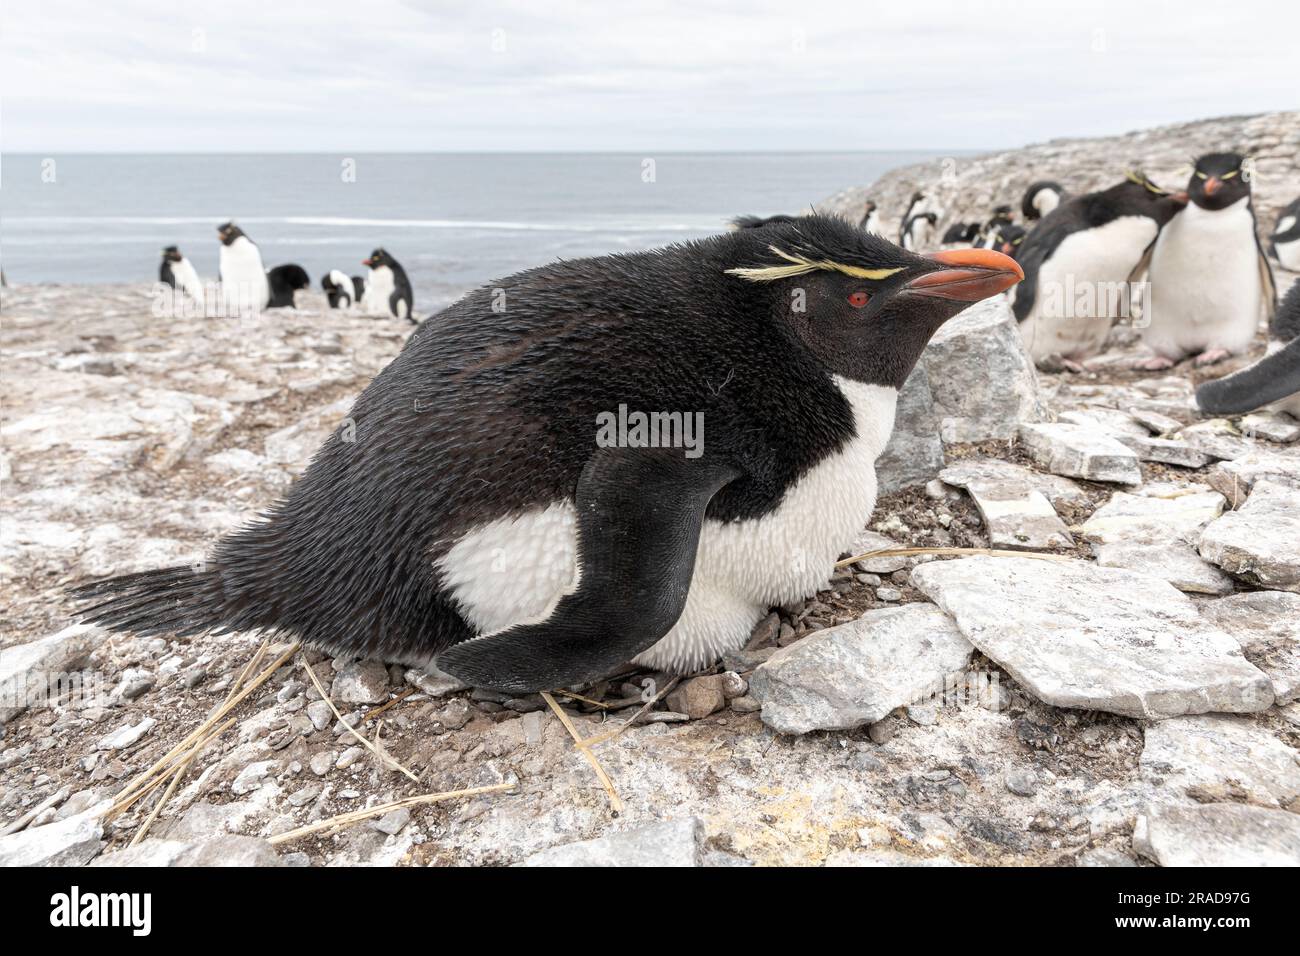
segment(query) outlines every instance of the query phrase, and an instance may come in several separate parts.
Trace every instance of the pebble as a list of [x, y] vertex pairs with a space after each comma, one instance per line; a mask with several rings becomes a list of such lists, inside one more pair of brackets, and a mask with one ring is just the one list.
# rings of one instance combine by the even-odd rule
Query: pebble
[[1028, 771], [1020, 769], [1014, 769], [1007, 772], [1005, 779], [1006, 788], [1013, 794], [1026, 797], [1032, 796], [1038, 791], [1038, 783], [1034, 774]]
[[902, 597], [902, 593], [894, 587], [879, 587], [876, 592], [877, 598], [883, 602], [895, 602], [900, 601]]
[[358, 746], [353, 746], [344, 751], [339, 757], [335, 763], [336, 769], [342, 770], [347, 769], [364, 756], [366, 752], [365, 748]]
[[370, 826], [374, 829], [389, 835], [395, 835], [403, 829], [411, 819], [411, 813], [409, 809], [402, 807], [391, 811], [375, 820], [371, 821]]
[[325, 776], [328, 772], [335, 764], [337, 757], [334, 751], [324, 751], [314, 754], [310, 759], [308, 765], [312, 772], [321, 777]]

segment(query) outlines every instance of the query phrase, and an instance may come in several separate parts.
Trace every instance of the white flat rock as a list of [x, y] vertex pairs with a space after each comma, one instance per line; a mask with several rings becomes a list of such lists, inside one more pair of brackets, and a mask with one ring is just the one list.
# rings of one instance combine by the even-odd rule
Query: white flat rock
[[1248, 802], [1285, 808], [1300, 795], [1300, 754], [1251, 718], [1208, 714], [1173, 718], [1154, 723], [1146, 729], [1144, 747], [1139, 762], [1143, 777], [1156, 786], [1174, 790], [1197, 802]]
[[1201, 556], [1234, 575], [1262, 587], [1300, 592], [1300, 487], [1291, 487], [1268, 480], [1257, 481], [1249, 497], [1237, 511], [1226, 513], [1206, 527], [1201, 536], [1199, 547]]
[[881, 720], [897, 707], [927, 699], [944, 686], [945, 678], [966, 666], [974, 649], [946, 614], [931, 605], [916, 603], [870, 611], [853, 622], [822, 630], [781, 650], [756, 669], [750, 680], [750, 695], [762, 703], [762, 722], [782, 733], [799, 734], [821, 729], [849, 729]]
[[536, 853], [515, 864], [521, 867], [696, 867], [702, 864], [703, 827], [701, 821], [691, 816], [678, 820], [655, 823], [594, 839], [556, 846]]
[[1231, 866], [1300, 866], [1300, 815], [1281, 810], [1231, 803], [1194, 806], [1155, 806], [1137, 820], [1132, 844], [1139, 853], [1162, 866], [1226, 867]]
[[1054, 423], [1031, 423], [1020, 426], [1019, 435], [1035, 464], [1055, 474], [1090, 480], [1135, 485], [1141, 484], [1142, 478], [1137, 455], [1130, 449], [1100, 429], [1076, 424], [1058, 422]]
[[1261, 669], [1272, 680], [1276, 702], [1281, 705], [1300, 699], [1300, 595], [1282, 591], [1261, 591], [1243, 593], [1199, 604], [1201, 614], [1238, 640], [1247, 659]]
[[1271, 681], [1244, 657], [1236, 640], [1199, 616], [1193, 602], [1164, 580], [1137, 572], [1097, 566], [1088, 562], [978, 556], [923, 564], [912, 571], [911, 581], [954, 618], [962, 634], [1039, 698], [1055, 706], [1102, 710], [1134, 717], [1165, 717], [1208, 712], [1253, 712], [1268, 708], [1273, 700]]

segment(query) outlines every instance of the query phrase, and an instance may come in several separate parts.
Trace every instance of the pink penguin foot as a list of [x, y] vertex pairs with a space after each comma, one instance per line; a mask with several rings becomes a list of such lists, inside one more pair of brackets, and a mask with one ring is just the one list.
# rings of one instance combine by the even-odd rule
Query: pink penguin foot
[[1230, 357], [1231, 353], [1227, 350], [1219, 348], [1208, 349], [1195, 357], [1194, 364], [1197, 367], [1204, 367], [1212, 365], [1222, 361]]
[[1166, 370], [1171, 368], [1176, 364], [1173, 360], [1163, 356], [1152, 356], [1136, 361], [1133, 366], [1134, 369], [1144, 371], [1157, 371]]

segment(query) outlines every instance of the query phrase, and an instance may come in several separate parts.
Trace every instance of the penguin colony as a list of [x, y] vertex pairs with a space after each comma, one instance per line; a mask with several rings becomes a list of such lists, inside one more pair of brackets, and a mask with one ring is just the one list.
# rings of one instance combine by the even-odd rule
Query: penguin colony
[[[219, 542], [203, 567], [174, 568], [110, 579], [80, 589], [89, 621], [141, 634], [257, 629], [283, 633], [336, 653], [441, 668], [471, 684], [519, 692], [559, 687], [600, 678], [627, 661], [685, 673], [741, 646], [770, 606], [814, 594], [867, 521], [877, 498], [874, 465], [892, 430], [897, 394], [933, 333], [970, 303], [1008, 289], [1024, 274], [1012, 259], [995, 251], [967, 249], [918, 255], [838, 218], [812, 215], [737, 222], [733, 232], [657, 250], [554, 263], [501, 279], [470, 294], [415, 330], [400, 354], [365, 389], [350, 412], [354, 440], [331, 436], [283, 499], [258, 521]], [[599, 442], [599, 416], [622, 407], [699, 415], [702, 455], [662, 442]], [[494, 308], [494, 289], [506, 289], [510, 307]], [[380, 249], [368, 261], [393, 268]]]
[[[310, 276], [300, 265], [289, 263], [266, 270], [259, 246], [233, 220], [217, 228], [220, 246], [218, 295], [225, 314], [235, 315], [275, 308], [294, 308], [296, 293], [311, 286]], [[413, 308], [413, 290], [404, 269], [390, 253], [380, 247], [362, 262], [369, 267], [367, 276], [348, 276], [340, 270], [331, 270], [322, 279], [322, 287], [331, 309], [360, 308], [367, 315], [402, 318], [418, 324]], [[173, 245], [163, 249], [159, 272], [159, 282], [195, 302], [206, 315], [207, 292], [192, 263]]]

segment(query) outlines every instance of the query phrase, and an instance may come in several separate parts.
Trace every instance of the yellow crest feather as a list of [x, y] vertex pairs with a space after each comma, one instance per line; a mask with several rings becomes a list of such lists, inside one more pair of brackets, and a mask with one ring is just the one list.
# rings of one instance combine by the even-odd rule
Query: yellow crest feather
[[828, 271], [836, 271], [853, 277], [876, 281], [882, 280], [898, 272], [902, 271], [902, 267], [876, 269], [871, 269], [824, 260], [812, 260], [785, 252], [777, 247], [769, 245], [770, 251], [791, 264], [782, 266], [746, 267], [727, 269], [726, 273], [752, 281], [771, 281], [806, 274], [817, 270]]

